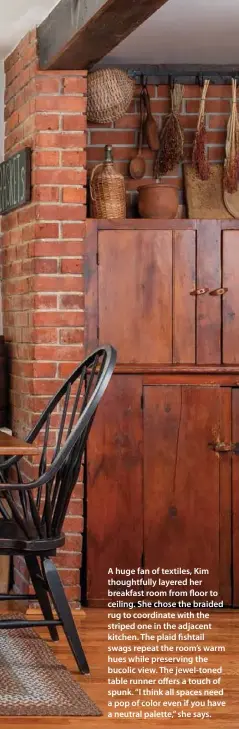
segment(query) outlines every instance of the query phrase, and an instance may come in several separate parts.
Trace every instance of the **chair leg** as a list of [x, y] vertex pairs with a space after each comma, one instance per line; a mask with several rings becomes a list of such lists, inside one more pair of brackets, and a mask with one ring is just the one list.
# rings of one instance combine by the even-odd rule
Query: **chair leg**
[[[43, 615], [46, 620], [53, 620], [54, 618], [49, 598], [47, 592], [47, 590], [43, 587], [42, 582], [43, 577], [42, 577], [40, 569], [36, 555], [24, 555], [25, 560], [36, 595], [42, 611]], [[56, 626], [48, 626], [49, 633], [53, 641], [59, 640], [59, 637]]]
[[77, 664], [81, 673], [84, 674], [89, 674], [89, 667], [81, 644], [73, 618], [61, 581], [56, 568], [50, 558], [43, 557], [43, 567], [45, 576], [54, 605], [59, 618], [62, 622], [63, 628], [67, 639], [75, 658]]

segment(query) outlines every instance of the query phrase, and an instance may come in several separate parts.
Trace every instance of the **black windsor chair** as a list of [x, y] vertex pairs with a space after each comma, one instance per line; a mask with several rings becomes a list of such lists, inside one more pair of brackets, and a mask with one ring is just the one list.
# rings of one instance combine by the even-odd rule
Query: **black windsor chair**
[[[1, 463], [0, 468], [0, 555], [23, 555], [35, 591], [35, 595], [0, 595], [0, 599], [29, 599], [38, 600], [45, 620], [34, 620], [0, 619], [0, 628], [29, 627], [43, 625], [48, 626], [52, 640], [58, 640], [57, 624], [62, 626], [81, 673], [85, 674], [89, 673], [89, 668], [60, 578], [51, 556], [55, 555], [58, 548], [64, 546], [65, 539], [62, 528], [72, 492], [77, 481], [87, 440], [97, 407], [111, 378], [116, 360], [116, 352], [109, 344], [97, 349], [81, 363], [50, 401], [37, 423], [26, 439], [31, 444], [40, 433], [43, 445], [39, 466], [38, 476], [35, 481], [25, 482], [20, 466], [21, 456], [14, 456]], [[49, 438], [52, 428], [58, 428], [53, 455], [48, 456], [51, 447]], [[54, 606], [58, 617], [54, 619], [49, 595]]]

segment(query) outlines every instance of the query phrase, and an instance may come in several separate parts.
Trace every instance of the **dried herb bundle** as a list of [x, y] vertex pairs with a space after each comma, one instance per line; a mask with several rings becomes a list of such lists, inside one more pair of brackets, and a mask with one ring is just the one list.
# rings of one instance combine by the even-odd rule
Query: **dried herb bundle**
[[184, 91], [184, 87], [180, 84], [175, 84], [174, 88], [171, 92], [171, 111], [167, 116], [165, 120], [161, 131], [159, 140], [160, 144], [159, 150], [156, 155], [154, 167], [154, 174], [157, 179], [174, 169], [174, 167], [182, 161], [183, 157], [183, 152], [184, 138], [182, 129], [178, 117], [182, 102]]
[[192, 163], [199, 176], [203, 180], [208, 180], [210, 175], [210, 166], [207, 158], [206, 149], [206, 138], [205, 115], [205, 105], [206, 97], [210, 81], [206, 79], [204, 82], [199, 112], [196, 134], [193, 147], [192, 159]]
[[232, 109], [227, 128], [226, 150], [226, 156], [224, 166], [224, 190], [230, 193], [236, 192], [238, 187], [239, 159], [239, 123], [237, 109], [237, 81], [232, 78]]

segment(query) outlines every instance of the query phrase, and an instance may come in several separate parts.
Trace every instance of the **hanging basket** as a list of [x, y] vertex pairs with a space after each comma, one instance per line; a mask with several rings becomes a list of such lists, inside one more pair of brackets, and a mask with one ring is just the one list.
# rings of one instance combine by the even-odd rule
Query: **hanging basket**
[[88, 121], [98, 123], [109, 123], [118, 119], [125, 114], [133, 98], [135, 87], [135, 82], [128, 76], [126, 72], [120, 69], [98, 69], [88, 75], [88, 82], [87, 117]]

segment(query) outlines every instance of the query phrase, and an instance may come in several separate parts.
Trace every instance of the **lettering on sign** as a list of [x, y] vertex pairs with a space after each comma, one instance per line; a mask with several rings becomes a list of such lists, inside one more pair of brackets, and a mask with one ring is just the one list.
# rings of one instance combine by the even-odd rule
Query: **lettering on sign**
[[0, 164], [0, 214], [5, 214], [15, 209], [24, 205], [30, 201], [31, 193], [31, 152], [30, 148], [25, 148], [8, 159]]

